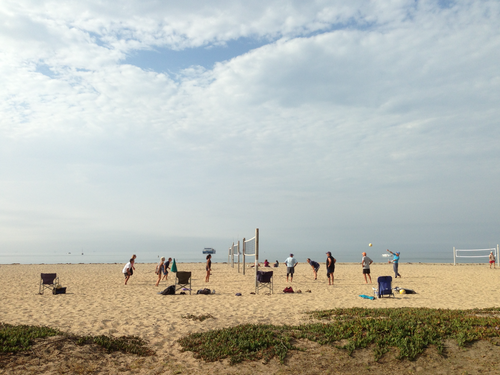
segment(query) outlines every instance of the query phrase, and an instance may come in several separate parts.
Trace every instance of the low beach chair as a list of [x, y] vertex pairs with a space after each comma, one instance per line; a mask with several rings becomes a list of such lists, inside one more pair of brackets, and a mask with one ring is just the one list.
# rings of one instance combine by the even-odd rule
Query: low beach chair
[[183, 288], [189, 288], [189, 292], [191, 295], [191, 272], [182, 271], [178, 271], [177, 273], [176, 271], [175, 287], [175, 291], [179, 290]]
[[257, 271], [256, 293], [258, 293], [260, 289], [269, 289], [272, 295], [273, 291], [273, 271], [266, 271], [268, 272], [261, 271]]
[[391, 294], [394, 298], [395, 296], [392, 289], [392, 277], [390, 276], [379, 276], [377, 282], [378, 280], [378, 289], [373, 288], [375, 296], [378, 298], [382, 298], [384, 296], [391, 296]]
[[44, 290], [47, 289], [54, 290], [59, 283], [59, 278], [58, 278], [56, 273], [41, 273], [41, 277], [39, 287], [39, 294], [44, 294]]

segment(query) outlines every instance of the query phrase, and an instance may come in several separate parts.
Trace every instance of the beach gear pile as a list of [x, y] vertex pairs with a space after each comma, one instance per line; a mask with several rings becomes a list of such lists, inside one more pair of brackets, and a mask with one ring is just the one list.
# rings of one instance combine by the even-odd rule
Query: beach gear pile
[[394, 287], [394, 291], [397, 293], [402, 294], [418, 294], [413, 290], [404, 288], [396, 287], [398, 286]]
[[159, 294], [166, 295], [174, 295], [175, 293], [175, 285], [172, 285], [168, 287], [161, 292], [159, 292]]

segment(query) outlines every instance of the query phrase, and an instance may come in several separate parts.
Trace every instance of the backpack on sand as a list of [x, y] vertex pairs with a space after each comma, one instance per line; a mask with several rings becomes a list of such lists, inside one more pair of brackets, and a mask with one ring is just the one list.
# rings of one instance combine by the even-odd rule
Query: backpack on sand
[[166, 295], [174, 295], [175, 293], [175, 285], [172, 285], [168, 287], [159, 294]]

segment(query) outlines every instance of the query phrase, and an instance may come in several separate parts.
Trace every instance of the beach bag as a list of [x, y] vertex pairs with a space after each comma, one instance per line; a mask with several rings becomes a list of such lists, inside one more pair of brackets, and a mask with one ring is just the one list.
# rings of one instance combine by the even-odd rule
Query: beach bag
[[172, 285], [168, 287], [159, 294], [166, 295], [174, 295], [175, 293], [175, 285]]
[[294, 293], [293, 289], [290, 285], [290, 287], [286, 287], [283, 291], [283, 293]]
[[197, 294], [211, 294], [211, 293], [210, 289], [206, 288], [202, 289], [201, 289], [197, 291]]
[[57, 286], [57, 287], [52, 290], [52, 292], [54, 295], [59, 294], [66, 294], [66, 287]]

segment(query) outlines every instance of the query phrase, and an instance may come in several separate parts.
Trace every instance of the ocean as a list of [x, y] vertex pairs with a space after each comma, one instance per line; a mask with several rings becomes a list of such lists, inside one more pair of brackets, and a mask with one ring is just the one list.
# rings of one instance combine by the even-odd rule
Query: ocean
[[[155, 250], [139, 250], [135, 251], [111, 250], [92, 250], [66, 251], [59, 250], [49, 251], [32, 251], [14, 252], [0, 251], [0, 264], [56, 264], [61, 263], [68, 264], [111, 263], [126, 263], [134, 252], [137, 256], [137, 263], [157, 263], [162, 256], [175, 258], [177, 262], [205, 262], [206, 255], [202, 254], [203, 248], [196, 249], [163, 251]], [[307, 257], [321, 263], [326, 260], [326, 251], [331, 251], [338, 263], [349, 262], [361, 262], [361, 252], [366, 251], [369, 257], [375, 262], [387, 262], [390, 258], [382, 256], [388, 254], [385, 248], [372, 248], [368, 246], [364, 249], [349, 249], [339, 250], [326, 248], [305, 251], [294, 249], [270, 250], [261, 248], [259, 259], [262, 263], [266, 259], [273, 264], [276, 259], [281, 263], [293, 252], [296, 259], [300, 262], [306, 262]], [[431, 247], [413, 248], [407, 246], [403, 249], [398, 248], [391, 251], [401, 251], [400, 262], [423, 263], [453, 263], [453, 247], [445, 248], [435, 248]], [[457, 263], [488, 263], [489, 250], [482, 252], [471, 252], [470, 255], [481, 255], [481, 258], [457, 258]], [[214, 263], [228, 262], [228, 247], [224, 249], [216, 248], [217, 253], [211, 257]], [[252, 263], [255, 258], [247, 256], [247, 263]]]

